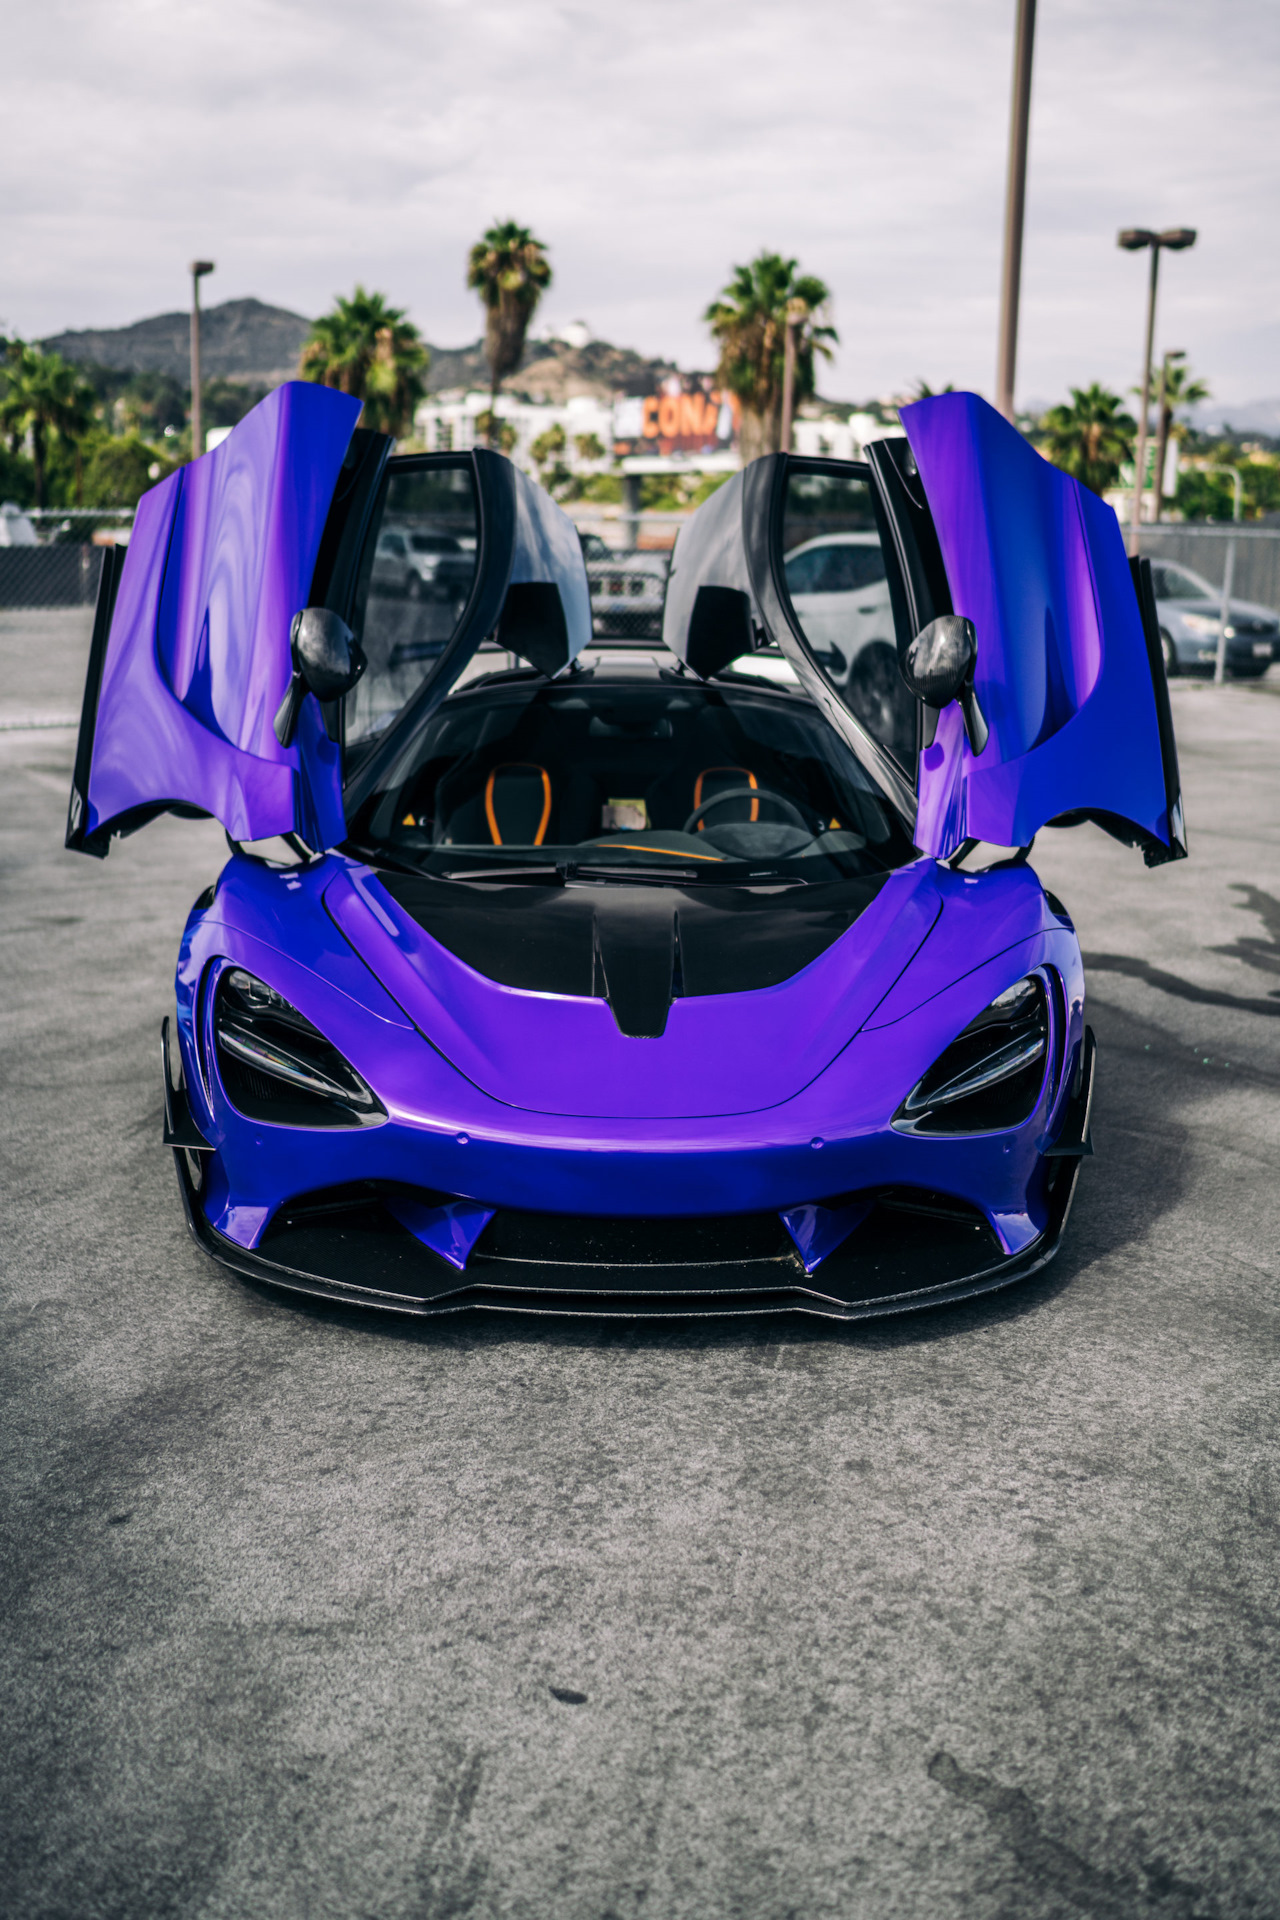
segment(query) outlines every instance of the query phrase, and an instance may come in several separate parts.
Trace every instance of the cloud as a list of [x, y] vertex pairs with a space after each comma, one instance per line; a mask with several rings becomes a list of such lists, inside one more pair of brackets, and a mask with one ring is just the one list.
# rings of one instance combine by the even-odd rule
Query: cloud
[[[552, 247], [556, 278], [545, 312], [588, 319], [602, 336], [702, 365], [711, 353], [699, 315], [734, 263], [766, 244], [794, 254], [831, 284], [842, 347], [826, 386], [853, 396], [888, 391], [920, 375], [988, 388], [992, 383], [1014, 0], [792, 0], [786, 8], [712, 0], [556, 5], [543, 0], [385, 0], [358, 10], [336, 0], [48, 0], [9, 20], [0, 107], [8, 241], [0, 318], [27, 334], [125, 322], [186, 301], [185, 262], [199, 252], [219, 263], [208, 301], [248, 294], [314, 314], [358, 279], [386, 290], [441, 344], [475, 338], [479, 312], [462, 284], [465, 249], [493, 215], [527, 220]], [[1212, 11], [1195, 1], [1061, 0], [1039, 11], [1018, 388], [1047, 395], [1096, 377], [1127, 386], [1135, 377], [1142, 324], [1143, 266], [1113, 244], [1121, 224], [1187, 222], [1202, 230], [1196, 250], [1165, 263], [1161, 339], [1185, 348], [1224, 398], [1280, 390], [1273, 357], [1280, 271], [1260, 216], [1275, 201], [1280, 163], [1266, 134], [1280, 66], [1280, 13], [1260, 0]]]

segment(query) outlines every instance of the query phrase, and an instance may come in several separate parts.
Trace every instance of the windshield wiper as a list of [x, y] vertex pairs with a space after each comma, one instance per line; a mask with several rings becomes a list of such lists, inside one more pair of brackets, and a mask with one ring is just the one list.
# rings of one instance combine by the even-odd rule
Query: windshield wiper
[[564, 863], [530, 863], [518, 865], [488, 866], [476, 868], [458, 869], [451, 868], [431, 873], [433, 877], [463, 882], [484, 881], [510, 882], [529, 879], [562, 881], [564, 877]]

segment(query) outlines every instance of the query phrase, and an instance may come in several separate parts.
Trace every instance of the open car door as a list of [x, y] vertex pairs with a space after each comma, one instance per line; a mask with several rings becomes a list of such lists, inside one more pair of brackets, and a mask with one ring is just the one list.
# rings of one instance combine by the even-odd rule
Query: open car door
[[[903, 576], [935, 580], [932, 604], [922, 614], [954, 613], [971, 621], [976, 648], [971, 684], [982, 721], [972, 729], [955, 703], [937, 715], [936, 736], [920, 755], [916, 841], [923, 850], [945, 857], [968, 839], [1025, 847], [1043, 825], [1092, 819], [1124, 842], [1141, 846], [1150, 865], [1186, 855], [1176, 749], [1147, 563], [1129, 563], [1116, 516], [1097, 496], [1043, 459], [1010, 424], [974, 394], [954, 393], [923, 400], [901, 412], [913, 462], [870, 452], [900, 547]], [[939, 554], [946, 579], [937, 585]]]
[[317, 385], [293, 381], [273, 391], [214, 451], [184, 467], [142, 497], [128, 548], [107, 551], [92, 643], [67, 829], [67, 847], [104, 857], [112, 836], [131, 831], [164, 810], [215, 816], [235, 840], [253, 841], [294, 833], [315, 848], [342, 838], [341, 753], [314, 698], [304, 699], [290, 744], [282, 745], [274, 724], [294, 674], [290, 635], [294, 616], [307, 605], [326, 524], [360, 410], [360, 401]]
[[[107, 551], [91, 649], [67, 829], [67, 847], [102, 857], [112, 840], [165, 811], [217, 817], [233, 840], [253, 843], [291, 834], [316, 853], [346, 838], [346, 810], [411, 728], [451, 690], [489, 636], [548, 675], [563, 669], [592, 637], [589, 589], [578, 533], [548, 496], [504, 457], [488, 451], [390, 458], [390, 440], [355, 428], [360, 402], [310, 383], [291, 383], [270, 394], [219, 447], [143, 496], [128, 549]], [[325, 649], [333, 647], [352, 670], [340, 677]]]

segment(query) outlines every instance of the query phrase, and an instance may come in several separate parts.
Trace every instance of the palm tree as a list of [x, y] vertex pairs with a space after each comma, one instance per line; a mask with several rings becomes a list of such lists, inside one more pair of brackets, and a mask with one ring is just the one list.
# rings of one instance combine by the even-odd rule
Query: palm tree
[[466, 286], [479, 292], [486, 309], [485, 349], [491, 373], [491, 398], [488, 413], [490, 446], [496, 445], [497, 395], [501, 382], [519, 367], [529, 323], [543, 291], [552, 281], [552, 271], [544, 245], [525, 228], [512, 221], [495, 222], [470, 250]]
[[1039, 447], [1049, 460], [1100, 495], [1116, 483], [1122, 464], [1133, 458], [1133, 440], [1138, 426], [1132, 416], [1122, 410], [1122, 398], [1094, 381], [1087, 389], [1070, 388], [1071, 404], [1052, 408], [1041, 419], [1036, 437]]
[[13, 340], [9, 345], [0, 374], [0, 428], [8, 434], [13, 450], [30, 436], [36, 508], [46, 507], [46, 467], [50, 438], [59, 439], [75, 452], [77, 502], [82, 494], [81, 441], [92, 423], [96, 398], [93, 390], [62, 357]]
[[[1154, 473], [1155, 477], [1155, 519], [1160, 520], [1164, 497], [1162, 485], [1166, 451], [1170, 436], [1180, 436], [1183, 430], [1175, 421], [1175, 410], [1192, 406], [1211, 397], [1208, 383], [1194, 375], [1186, 364], [1183, 356], [1179, 354], [1166, 357], [1163, 370], [1162, 405], [1159, 397]], [[1140, 389], [1131, 389], [1140, 397]]]
[[351, 298], [337, 297], [332, 311], [315, 322], [301, 353], [300, 372], [303, 378], [332, 387], [362, 400], [364, 426], [399, 437], [408, 432], [417, 403], [425, 395], [429, 355], [418, 331], [406, 318], [404, 310], [390, 307], [382, 293], [368, 292], [358, 283]]
[[795, 329], [794, 400], [797, 404], [814, 393], [814, 354], [831, 358], [831, 344], [839, 339], [834, 327], [819, 322], [830, 298], [829, 288], [814, 275], [797, 275], [797, 261], [764, 250], [748, 265], [734, 266], [732, 278], [702, 316], [720, 348], [719, 382], [739, 399], [741, 410], [741, 451], [744, 462], [780, 446], [786, 332], [789, 306], [793, 315], [801, 315]]

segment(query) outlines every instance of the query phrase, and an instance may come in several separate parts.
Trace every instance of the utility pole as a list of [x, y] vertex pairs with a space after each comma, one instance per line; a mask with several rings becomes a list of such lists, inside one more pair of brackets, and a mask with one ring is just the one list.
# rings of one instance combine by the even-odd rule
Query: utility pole
[[1224, 685], [1226, 673], [1227, 640], [1234, 635], [1230, 622], [1230, 604], [1233, 586], [1237, 544], [1235, 531], [1242, 519], [1242, 474], [1237, 467], [1229, 465], [1203, 467], [1201, 471], [1208, 473], [1218, 473], [1230, 476], [1233, 482], [1233, 504], [1232, 531], [1227, 544], [1220, 604], [1219, 632], [1216, 653], [1214, 679], [1216, 685]]
[[795, 370], [797, 353], [797, 338], [800, 327], [809, 316], [809, 309], [806, 302], [796, 297], [787, 302], [785, 321], [783, 382], [780, 434], [780, 451], [791, 452], [793, 427]]
[[1007, 180], [996, 391], [996, 407], [1011, 422], [1014, 417], [1014, 402], [1031, 83], [1036, 0], [1017, 0], [1011, 119]]
[[1121, 230], [1116, 242], [1122, 249], [1133, 252], [1149, 249], [1151, 253], [1146, 322], [1141, 405], [1138, 429], [1130, 536], [1130, 551], [1135, 556], [1138, 550], [1146, 455], [1159, 257], [1162, 249], [1181, 251], [1193, 245], [1196, 238], [1196, 229], [1178, 228], [1156, 232], [1144, 229]]
[[1157, 439], [1154, 465], [1155, 485], [1154, 520], [1158, 524], [1162, 516], [1164, 469], [1168, 450], [1169, 422], [1167, 408], [1167, 390], [1172, 363], [1186, 359], [1185, 350], [1167, 350], [1162, 360], [1157, 403]]
[[204, 450], [202, 428], [199, 280], [213, 271], [215, 262], [196, 260], [189, 263], [192, 280], [192, 301], [190, 335], [191, 390], [191, 423], [192, 459], [198, 458]]

